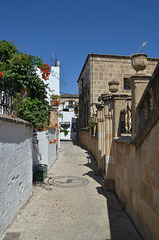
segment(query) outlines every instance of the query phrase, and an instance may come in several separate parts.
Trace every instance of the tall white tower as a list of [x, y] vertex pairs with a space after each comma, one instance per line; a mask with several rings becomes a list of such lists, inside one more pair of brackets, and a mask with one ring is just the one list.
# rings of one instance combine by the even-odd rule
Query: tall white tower
[[53, 89], [53, 94], [55, 95], [59, 95], [60, 93], [60, 62], [56, 60], [55, 65], [56, 66], [51, 66], [51, 71], [48, 82], [49, 83], [49, 87], [52, 91]]
[[50, 97], [52, 94], [56, 95], [60, 95], [60, 62], [56, 60], [55, 65], [56, 66], [51, 66], [51, 71], [49, 77], [49, 79], [45, 81], [45, 80], [42, 79], [41, 72], [39, 68], [37, 68], [37, 73], [39, 76], [44, 82], [44, 83], [48, 84], [49, 89], [47, 89], [47, 99], [50, 101], [51, 100]]

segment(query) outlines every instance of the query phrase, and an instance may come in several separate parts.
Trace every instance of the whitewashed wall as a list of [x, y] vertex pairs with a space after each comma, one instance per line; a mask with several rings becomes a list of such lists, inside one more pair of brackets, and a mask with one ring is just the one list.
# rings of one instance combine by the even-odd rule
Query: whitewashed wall
[[[49, 77], [49, 79], [45, 81], [45, 80], [42, 79], [41, 73], [40, 69], [37, 68], [37, 75], [43, 80], [45, 84], [48, 84], [49, 89], [47, 89], [47, 97], [49, 101], [52, 94], [56, 95], [60, 95], [60, 67], [59, 65], [57, 66], [51, 66], [51, 71]], [[49, 90], [50, 88], [51, 92]]]
[[69, 139], [76, 140], [77, 138], [77, 132], [73, 132], [72, 127], [72, 123], [76, 123], [77, 122], [77, 118], [74, 112], [61, 111], [60, 113], [61, 117], [59, 117], [59, 126], [61, 123], [65, 123], [69, 122], [70, 123], [70, 127], [66, 130], [68, 130], [68, 133], [66, 137], [62, 131], [60, 134], [60, 139], [63, 140], [71, 140]]
[[58, 95], [60, 94], [60, 66], [51, 66], [51, 72], [49, 78], [49, 86], [52, 91], [53, 89], [53, 94]]
[[48, 131], [48, 135], [47, 135], [46, 135], [46, 131], [38, 132], [37, 131], [37, 136], [35, 137], [33, 141], [35, 142], [33, 149], [33, 165], [34, 167], [39, 164], [45, 164], [47, 165], [47, 169], [49, 170], [53, 164], [56, 159], [56, 143], [49, 144], [49, 139], [48, 141], [47, 136], [49, 137], [50, 140], [56, 139], [56, 131], [55, 129], [51, 129]]
[[32, 194], [32, 129], [30, 125], [26, 122], [22, 120], [17, 120], [5, 117], [0, 116], [0, 237], [3, 232], [13, 220], [21, 208], [26, 202]]

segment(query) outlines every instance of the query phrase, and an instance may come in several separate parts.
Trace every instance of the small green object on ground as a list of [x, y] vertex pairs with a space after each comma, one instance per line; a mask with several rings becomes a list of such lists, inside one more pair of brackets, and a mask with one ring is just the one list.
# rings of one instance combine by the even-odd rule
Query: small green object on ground
[[34, 175], [33, 179], [34, 177], [34, 181], [38, 181], [42, 182], [46, 179], [47, 175], [47, 165], [45, 164], [40, 164], [35, 167]]

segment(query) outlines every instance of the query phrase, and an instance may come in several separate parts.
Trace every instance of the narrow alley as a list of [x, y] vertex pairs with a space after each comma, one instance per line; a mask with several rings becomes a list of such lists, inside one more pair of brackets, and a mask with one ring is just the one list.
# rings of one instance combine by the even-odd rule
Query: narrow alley
[[87, 240], [141, 240], [141, 237], [128, 217], [123, 210], [115, 195], [110, 192], [104, 192], [101, 186], [102, 182], [102, 178], [95, 175], [96, 165], [95, 161], [88, 151], [81, 146], [78, 141], [74, 142], [68, 141], [61, 141], [61, 148], [58, 154], [58, 158], [49, 172], [47, 177], [44, 183], [36, 183], [33, 188], [33, 194], [31, 198], [24, 207], [7, 230], [5, 235], [2, 239], [7, 240]]

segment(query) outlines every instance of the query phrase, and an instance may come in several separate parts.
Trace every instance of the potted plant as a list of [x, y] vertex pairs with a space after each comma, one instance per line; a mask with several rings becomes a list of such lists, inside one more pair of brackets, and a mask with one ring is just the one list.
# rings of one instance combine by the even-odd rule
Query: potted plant
[[54, 106], [58, 106], [60, 103], [60, 96], [58, 95], [51, 95], [51, 104]]
[[94, 126], [95, 122], [94, 124], [94, 118], [92, 118], [88, 121], [89, 125], [88, 127], [91, 129], [91, 134], [93, 135]]
[[144, 74], [143, 71], [147, 66], [147, 55], [139, 52], [141, 51], [139, 50], [143, 49], [141, 48], [145, 46], [147, 42], [144, 42], [141, 46], [136, 54], [131, 55], [131, 61], [132, 67], [136, 72], [136, 74]]

